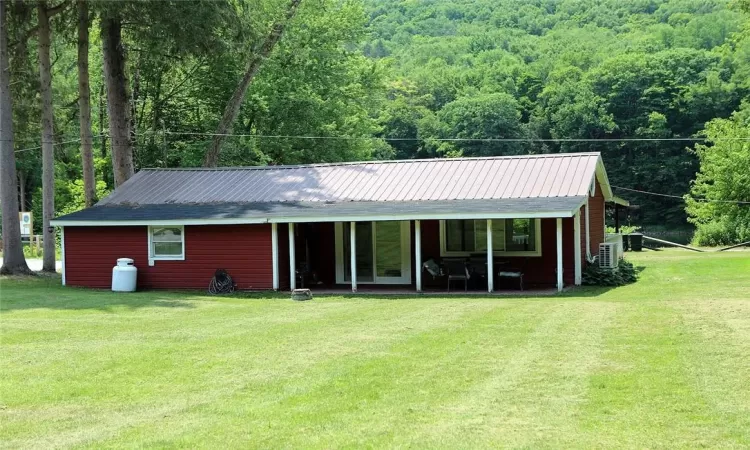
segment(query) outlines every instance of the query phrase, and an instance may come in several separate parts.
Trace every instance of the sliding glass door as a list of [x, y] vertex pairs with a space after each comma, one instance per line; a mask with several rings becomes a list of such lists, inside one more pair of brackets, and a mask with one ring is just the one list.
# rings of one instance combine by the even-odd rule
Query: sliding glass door
[[[410, 245], [410, 230], [408, 221], [386, 221], [384, 222], [356, 222], [355, 244], [356, 244], [355, 258], [357, 266], [357, 282], [365, 284], [411, 284]], [[336, 223], [336, 252], [337, 284], [351, 283], [351, 226], [349, 222]]]

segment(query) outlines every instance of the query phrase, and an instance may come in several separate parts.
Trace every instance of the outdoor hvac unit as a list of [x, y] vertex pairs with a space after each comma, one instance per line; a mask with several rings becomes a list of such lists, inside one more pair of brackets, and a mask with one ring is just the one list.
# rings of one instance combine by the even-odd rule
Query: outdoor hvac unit
[[617, 254], [617, 243], [601, 243], [599, 247], [599, 263], [600, 267], [605, 268], [613, 268], [617, 267], [618, 263]]

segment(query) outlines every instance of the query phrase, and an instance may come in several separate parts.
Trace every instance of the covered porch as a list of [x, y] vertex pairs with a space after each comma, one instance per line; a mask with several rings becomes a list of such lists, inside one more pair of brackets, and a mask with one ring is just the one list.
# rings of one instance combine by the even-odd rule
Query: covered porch
[[421, 293], [448, 294], [511, 294], [523, 292], [528, 295], [556, 293], [567, 286], [580, 284], [584, 257], [590, 247], [588, 228], [580, 214], [584, 207], [569, 217], [547, 217], [437, 218], [402, 220], [373, 220], [272, 223], [273, 288], [277, 290], [308, 288], [317, 293], [360, 293], [390, 295]]

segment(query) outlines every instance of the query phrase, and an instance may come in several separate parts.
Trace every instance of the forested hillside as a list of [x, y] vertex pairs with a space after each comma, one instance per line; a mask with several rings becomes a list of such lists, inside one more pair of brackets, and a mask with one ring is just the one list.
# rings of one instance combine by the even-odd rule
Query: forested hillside
[[[392, 142], [397, 157], [428, 157], [462, 154], [467, 156], [513, 154], [523, 152], [602, 151], [613, 185], [680, 196], [686, 194], [699, 166], [690, 141], [636, 141], [645, 138], [677, 139], [698, 136], [708, 120], [729, 116], [747, 95], [750, 42], [736, 36], [746, 18], [724, 1], [696, 0], [441, 0], [423, 1], [367, 0], [369, 38], [363, 52], [391, 68], [387, 101], [380, 113], [384, 127], [381, 136], [420, 139]], [[684, 224], [684, 204], [679, 200], [634, 194], [620, 189], [617, 193], [641, 206], [643, 222]], [[511, 142], [434, 141], [451, 138], [482, 139], [519, 139]], [[603, 142], [570, 142], [565, 139], [614, 140]]]
[[[699, 0], [257, 0], [234, 2], [211, 1], [1, 0], [5, 9], [3, 35], [7, 32], [8, 88], [12, 101], [14, 139], [3, 138], [14, 150], [16, 173], [2, 172], [18, 180], [20, 209], [35, 211], [37, 233], [53, 215], [78, 209], [101, 197], [139, 168], [310, 163], [375, 158], [421, 158], [596, 150], [604, 155], [613, 186], [699, 200], [689, 204], [693, 222], [721, 238], [710, 242], [734, 241], [750, 235], [748, 208], [731, 202], [749, 197], [750, 181], [733, 176], [717, 184], [723, 161], [744, 161], [748, 151], [745, 141], [749, 111], [741, 106], [750, 93], [750, 39], [745, 37], [747, 1]], [[650, 196], [620, 189], [616, 192], [639, 206], [632, 217], [636, 224], [687, 226], [685, 203], [681, 198]], [[701, 201], [715, 198], [730, 199], [726, 206]], [[722, 139], [727, 134], [739, 139], [730, 147]]]

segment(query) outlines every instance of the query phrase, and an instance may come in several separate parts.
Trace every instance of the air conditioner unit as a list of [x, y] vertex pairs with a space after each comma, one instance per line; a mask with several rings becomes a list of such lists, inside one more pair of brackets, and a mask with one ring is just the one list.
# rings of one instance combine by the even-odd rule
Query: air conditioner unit
[[617, 252], [617, 244], [611, 242], [609, 243], [601, 243], [599, 247], [599, 263], [600, 267], [605, 268], [613, 268], [617, 267], [618, 263]]

